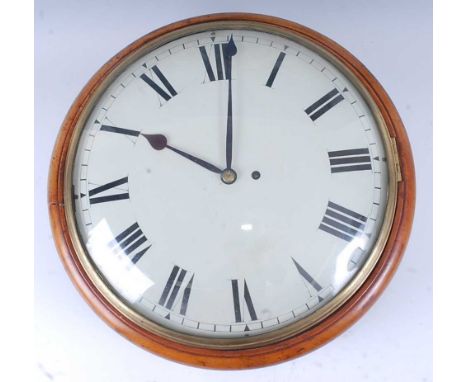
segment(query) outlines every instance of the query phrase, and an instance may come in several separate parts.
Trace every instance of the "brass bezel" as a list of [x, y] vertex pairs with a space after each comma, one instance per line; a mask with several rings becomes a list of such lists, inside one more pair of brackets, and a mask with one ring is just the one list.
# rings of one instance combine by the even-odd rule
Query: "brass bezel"
[[[379, 109], [365, 88], [351, 71], [331, 52], [318, 45], [313, 41], [291, 30], [258, 21], [210, 21], [185, 27], [151, 40], [124, 59], [91, 94], [75, 125], [66, 162], [64, 184], [64, 205], [67, 224], [70, 229], [70, 235], [74, 249], [80, 262], [88, 277], [107, 301], [124, 316], [145, 330], [173, 341], [186, 345], [204, 348], [226, 350], [254, 348], [278, 342], [311, 328], [332, 314], [354, 295], [367, 278], [378, 261], [385, 247], [393, 222], [397, 198], [397, 183], [401, 178], [398, 171], [399, 167], [398, 156], [387, 127]], [[73, 209], [72, 182], [73, 165], [80, 135], [88, 116], [98, 98], [129, 63], [138, 59], [154, 49], [181, 37], [200, 32], [215, 29], [246, 29], [275, 34], [292, 40], [316, 52], [331, 62], [351, 81], [370, 108], [379, 128], [387, 155], [388, 175], [389, 179], [386, 211], [379, 236], [368, 258], [360, 271], [330, 302], [304, 318], [272, 331], [248, 337], [238, 338], [215, 338], [186, 334], [168, 328], [151, 321], [133, 310], [112, 291], [112, 287], [108, 285], [87, 254], [77, 230]]]

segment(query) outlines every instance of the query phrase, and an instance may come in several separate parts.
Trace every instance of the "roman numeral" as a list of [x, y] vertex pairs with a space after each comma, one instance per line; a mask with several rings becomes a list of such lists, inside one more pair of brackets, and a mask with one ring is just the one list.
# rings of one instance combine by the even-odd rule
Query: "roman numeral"
[[[159, 300], [159, 304], [165, 307], [171, 311], [178, 296], [181, 291], [181, 287], [187, 274], [186, 270], [181, 268], [178, 266], [174, 266], [171, 272], [164, 288], [161, 296]], [[190, 294], [191, 292], [194, 275], [192, 276], [183, 290], [182, 299], [179, 311], [181, 315], [185, 315], [187, 310]]]
[[[233, 299], [235, 320], [237, 322], [243, 322], [241, 311], [241, 307], [238, 280], [236, 279], [231, 280], [232, 288]], [[248, 311], [251, 320], [257, 320], [257, 315], [254, 308], [252, 299], [246, 282], [244, 278], [244, 298]]]
[[306, 114], [314, 121], [316, 120], [325, 113], [344, 99], [344, 98], [335, 87], [333, 90], [332, 90], [310, 106], [305, 109]]
[[267, 81], [266, 86], [271, 87], [275, 79], [281, 65], [283, 61], [286, 54], [284, 52], [280, 52], [278, 57], [273, 68], [271, 73]]
[[199, 48], [200, 52], [207, 74], [210, 81], [222, 80], [226, 79], [227, 80], [231, 79], [231, 57], [227, 53], [227, 47], [228, 43], [220, 43], [216, 44], [213, 44], [214, 50], [215, 59], [216, 77], [212, 66], [205, 46], [200, 46]]
[[137, 137], [139, 136], [140, 132], [134, 130], [121, 128], [108, 125], [102, 125], [100, 129], [102, 131], [126, 135]]
[[128, 183], [128, 177], [124, 177], [115, 181], [113, 181], [93, 189], [89, 191], [88, 195], [90, 204], [95, 204], [100, 203], [120, 200], [129, 199], [129, 193], [127, 192], [117, 194], [102, 196], [91, 197], [100, 194], [108, 190]]
[[362, 235], [367, 219], [366, 217], [339, 205], [329, 201], [325, 214], [319, 227], [319, 229], [344, 240], [350, 242], [356, 237]]
[[347, 172], [357, 171], [372, 170], [371, 159], [368, 148], [362, 148], [360, 149], [354, 149], [335, 151], [328, 152], [329, 159], [332, 173]]
[[[292, 259], [296, 268], [301, 276], [314, 288], [317, 293], [321, 291], [322, 289], [321, 285], [297, 262], [293, 257]], [[324, 299], [323, 298], [319, 296], [318, 297], [319, 302], [320, 302]]]
[[165, 90], [154, 82], [147, 74], [143, 74], [139, 77], [144, 81], [154, 90], [166, 101], [170, 100], [173, 96], [177, 95], [177, 93], [167, 79], [155, 64], [152, 68], [152, 70], [159, 79], [162, 84], [166, 90]]
[[147, 251], [151, 246], [150, 245], [142, 249], [141, 248], [147, 239], [140, 228], [138, 223], [134, 223], [118, 235], [108, 244], [112, 247], [119, 246], [122, 251], [128, 256], [132, 256], [132, 261], [135, 265]]

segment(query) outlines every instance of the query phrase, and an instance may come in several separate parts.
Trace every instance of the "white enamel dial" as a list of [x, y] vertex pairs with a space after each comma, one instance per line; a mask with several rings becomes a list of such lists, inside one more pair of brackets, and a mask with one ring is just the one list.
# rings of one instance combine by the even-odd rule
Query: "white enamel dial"
[[345, 75], [319, 54], [284, 37], [251, 30], [216, 30], [185, 36], [159, 47], [128, 65], [98, 98], [81, 132], [73, 169], [73, 187], [77, 229], [89, 256], [109, 286], [128, 307], [155, 323], [180, 332], [199, 336], [229, 338], [255, 335], [281, 328], [311, 314], [327, 304], [360, 272], [379, 235], [387, 204], [388, 175], [384, 145], [376, 119], [357, 89]]

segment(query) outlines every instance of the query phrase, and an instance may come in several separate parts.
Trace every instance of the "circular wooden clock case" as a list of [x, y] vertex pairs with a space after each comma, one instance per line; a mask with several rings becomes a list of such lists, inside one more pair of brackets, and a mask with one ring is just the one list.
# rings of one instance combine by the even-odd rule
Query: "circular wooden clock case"
[[49, 210], [54, 239], [63, 264], [77, 289], [98, 315], [115, 330], [146, 350], [175, 361], [202, 367], [230, 369], [260, 367], [291, 359], [321, 346], [344, 331], [369, 309], [389, 282], [398, 265], [409, 237], [415, 204], [415, 182], [411, 149], [400, 117], [383, 88], [358, 60], [336, 43], [309, 28], [282, 19], [255, 14], [227, 13], [192, 18], [163, 27], [142, 37], [118, 53], [95, 74], [76, 99], [65, 118], [54, 149], [49, 176]]

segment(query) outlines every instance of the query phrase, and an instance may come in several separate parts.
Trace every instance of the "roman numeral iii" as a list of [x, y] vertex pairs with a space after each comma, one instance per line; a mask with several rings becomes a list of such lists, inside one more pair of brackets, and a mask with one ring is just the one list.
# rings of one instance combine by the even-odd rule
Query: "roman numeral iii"
[[182, 297], [179, 313], [184, 316], [186, 313], [190, 296], [194, 275], [192, 275], [182, 292], [181, 288], [187, 275], [187, 271], [183, 269], [178, 266], [174, 266], [164, 287], [163, 291], [159, 300], [159, 304], [165, 307], [171, 311], [180, 296]]
[[359, 236], [364, 233], [364, 229], [367, 218], [364, 216], [330, 201], [329, 202], [325, 214], [319, 227], [319, 229], [346, 241], [351, 242], [354, 238]]
[[157, 83], [146, 74], [143, 74], [139, 77], [146, 83], [155, 91], [166, 101], [170, 100], [174, 96], [178, 94], [173, 87], [166, 78], [156, 65], [152, 66], [152, 70], [156, 76], [157, 76], [163, 87], [159, 86]]
[[305, 109], [305, 113], [314, 121], [316, 120], [336, 105], [341, 102], [344, 98], [335, 87], [333, 90], [332, 90], [315, 102], [312, 105]]
[[[233, 279], [231, 282], [233, 299], [235, 320], [237, 322], [241, 322], [243, 321], [242, 317], [240, 297], [239, 284], [237, 279]], [[244, 278], [244, 290], [243, 292], [245, 304], [247, 307], [248, 313], [251, 320], [257, 320], [257, 316], [249, 290], [246, 282]]]
[[227, 79], [225, 80], [231, 79], [231, 61], [230, 57], [226, 54], [226, 50], [228, 43], [219, 43], [213, 45], [215, 66], [215, 72], [211, 64], [210, 59], [205, 46], [200, 46], [199, 49], [205, 68], [207, 74], [210, 81], [222, 80]]
[[115, 237], [115, 239], [110, 242], [109, 246], [114, 248], [118, 246], [127, 256], [132, 257], [131, 261], [135, 264], [140, 260], [142, 256], [146, 253], [151, 246], [151, 244], [147, 246], [142, 249], [142, 248], [147, 241], [147, 239], [140, 228], [138, 223], [134, 223]]
[[128, 191], [120, 193], [110, 195], [100, 196], [95, 196], [103, 193], [106, 191], [119, 186], [126, 185], [128, 186], [128, 177], [125, 177], [111, 182], [95, 188], [89, 191], [88, 195], [90, 204], [94, 204], [107, 202], [120, 200], [129, 199], [129, 195]]
[[331, 168], [331, 173], [350, 172], [357, 171], [372, 170], [371, 159], [368, 148], [362, 148], [358, 149], [354, 149], [335, 151], [328, 152], [329, 160]]

